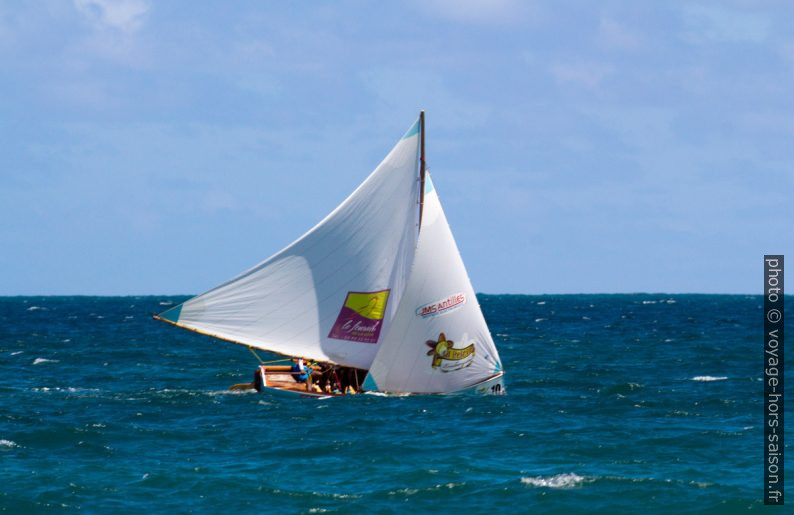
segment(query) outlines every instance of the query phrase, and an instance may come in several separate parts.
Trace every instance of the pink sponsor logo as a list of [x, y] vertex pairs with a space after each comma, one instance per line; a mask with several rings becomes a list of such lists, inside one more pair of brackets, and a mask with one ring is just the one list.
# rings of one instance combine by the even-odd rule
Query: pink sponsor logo
[[445, 298], [422, 306], [416, 309], [416, 315], [423, 318], [432, 317], [449, 313], [463, 306], [466, 302], [466, 297], [464, 293], [456, 293]]
[[348, 292], [339, 314], [328, 336], [330, 338], [366, 343], [377, 343], [381, 329], [390, 290], [382, 290], [375, 292]]

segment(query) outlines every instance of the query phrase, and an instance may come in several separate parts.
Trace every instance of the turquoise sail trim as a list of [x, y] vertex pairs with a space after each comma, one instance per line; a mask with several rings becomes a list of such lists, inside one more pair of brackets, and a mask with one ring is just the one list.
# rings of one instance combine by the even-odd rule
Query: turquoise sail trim
[[160, 314], [159, 317], [174, 323], [177, 323], [179, 318], [181, 314], [182, 304], [180, 304]]
[[406, 139], [419, 133], [420, 128], [420, 124], [418, 118], [417, 120], [413, 126], [409, 129], [401, 139], [401, 140]]
[[425, 192], [423, 193], [427, 194], [431, 193], [435, 189], [431, 178], [428, 172], [425, 177]]
[[367, 391], [379, 391], [378, 387], [371, 373], [368, 373], [362, 385], [362, 388]]

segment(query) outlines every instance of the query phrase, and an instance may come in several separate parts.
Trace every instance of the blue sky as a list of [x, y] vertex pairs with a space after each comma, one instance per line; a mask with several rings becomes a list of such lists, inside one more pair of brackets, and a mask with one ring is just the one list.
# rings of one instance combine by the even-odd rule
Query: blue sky
[[178, 294], [203, 292], [280, 249], [331, 211], [370, 172], [424, 108], [427, 112], [428, 163], [476, 290], [491, 293], [654, 292], [761, 292], [763, 253], [794, 253], [794, 6], [784, 2], [609, 2], [432, 0], [397, 2], [156, 2], [144, 0], [45, 1], [0, 3], [0, 294]]

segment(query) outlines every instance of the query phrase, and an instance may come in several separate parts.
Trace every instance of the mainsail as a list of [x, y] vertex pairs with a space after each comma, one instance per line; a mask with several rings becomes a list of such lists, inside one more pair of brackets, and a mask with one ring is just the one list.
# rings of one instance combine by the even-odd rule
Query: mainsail
[[365, 369], [370, 366], [401, 298], [413, 258], [417, 238], [419, 181], [418, 175], [419, 127], [418, 120], [366, 180], [340, 205], [316, 226], [286, 248], [233, 279], [161, 314], [159, 318], [179, 326], [260, 349]]
[[259, 349], [369, 370], [363, 388], [374, 391], [422, 393], [447, 393], [474, 387], [479, 391], [501, 392], [502, 365], [430, 177], [424, 170], [424, 116], [419, 119], [364, 182], [324, 220], [286, 248], [233, 279], [155, 317], [192, 330]]

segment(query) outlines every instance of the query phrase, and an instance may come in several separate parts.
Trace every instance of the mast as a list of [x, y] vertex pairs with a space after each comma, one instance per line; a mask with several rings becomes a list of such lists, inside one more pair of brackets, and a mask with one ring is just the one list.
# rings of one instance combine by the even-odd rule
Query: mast
[[424, 200], [425, 178], [426, 163], [425, 162], [425, 136], [424, 109], [420, 113], [419, 123], [420, 139], [420, 186], [419, 209], [419, 225], [421, 231], [421, 226]]

